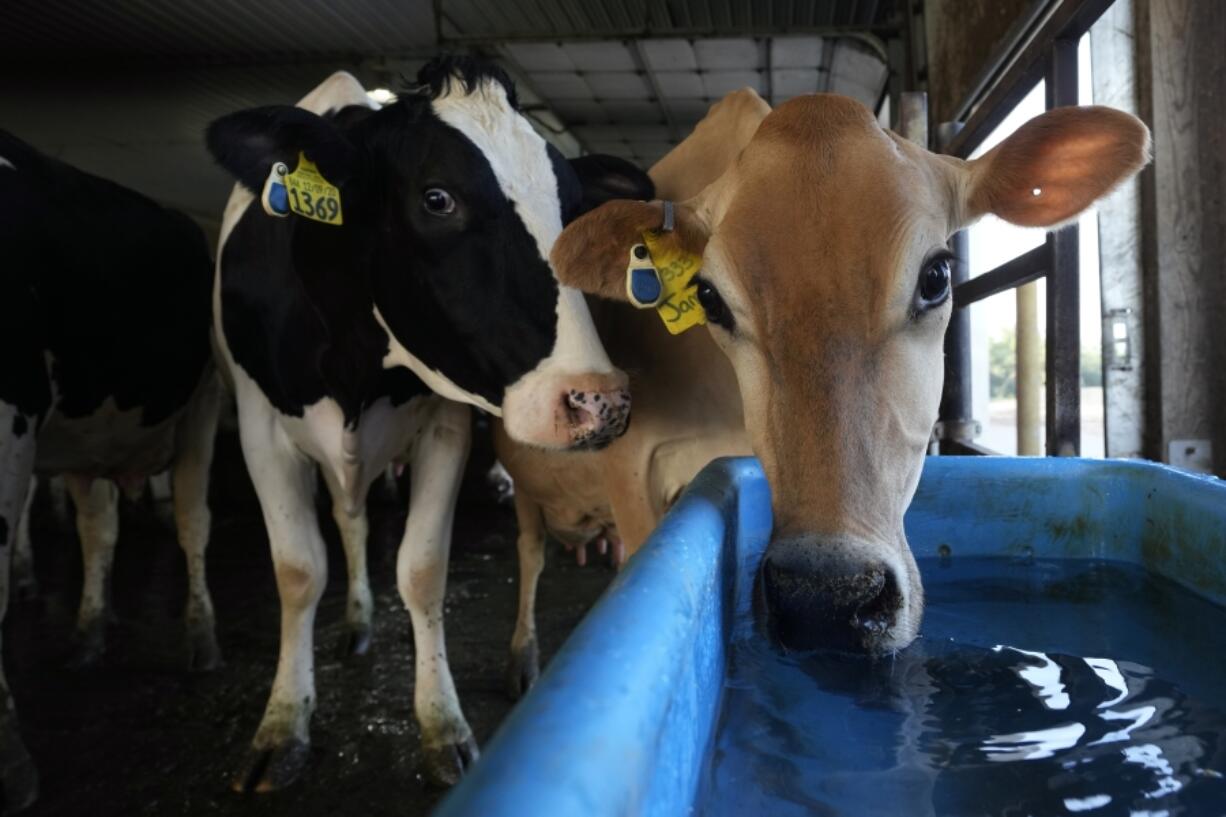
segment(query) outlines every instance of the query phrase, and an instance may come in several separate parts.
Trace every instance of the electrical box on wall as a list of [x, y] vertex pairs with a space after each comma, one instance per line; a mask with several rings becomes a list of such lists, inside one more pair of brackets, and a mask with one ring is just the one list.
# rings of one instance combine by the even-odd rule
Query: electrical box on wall
[[1189, 471], [1208, 474], [1212, 473], [1213, 459], [1211, 441], [1203, 439], [1187, 439], [1183, 440], [1171, 440], [1168, 446], [1168, 464]]

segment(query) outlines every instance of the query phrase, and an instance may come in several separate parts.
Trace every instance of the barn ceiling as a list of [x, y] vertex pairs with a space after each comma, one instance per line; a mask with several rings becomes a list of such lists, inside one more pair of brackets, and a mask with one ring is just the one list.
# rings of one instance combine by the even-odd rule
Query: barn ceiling
[[856, 97], [871, 107], [880, 101], [886, 81], [885, 43], [899, 34], [894, 0], [417, 0], [114, 0], [6, 0], [0, 34], [0, 125], [52, 154], [183, 209], [214, 230], [230, 184], [203, 152], [202, 131], [211, 119], [245, 106], [293, 102], [338, 67], [352, 71], [369, 87], [395, 87], [440, 48], [481, 53], [501, 61], [518, 82], [524, 105], [544, 135], [569, 153], [606, 151], [649, 166], [687, 133], [712, 102], [729, 91], [749, 85], [775, 104], [797, 94], [828, 90]]

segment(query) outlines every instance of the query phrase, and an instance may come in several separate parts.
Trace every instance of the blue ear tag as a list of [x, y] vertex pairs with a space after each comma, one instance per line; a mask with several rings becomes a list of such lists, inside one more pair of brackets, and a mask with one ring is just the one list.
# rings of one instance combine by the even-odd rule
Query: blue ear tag
[[261, 196], [262, 207], [268, 215], [276, 217], [285, 217], [289, 215], [290, 209], [288, 195], [285, 183], [285, 178], [288, 172], [287, 166], [281, 162], [276, 162], [272, 166], [263, 188]]
[[639, 309], [658, 307], [663, 295], [663, 286], [659, 274], [643, 244], [639, 244], [632, 248], [630, 261], [627, 270], [626, 291], [629, 301]]

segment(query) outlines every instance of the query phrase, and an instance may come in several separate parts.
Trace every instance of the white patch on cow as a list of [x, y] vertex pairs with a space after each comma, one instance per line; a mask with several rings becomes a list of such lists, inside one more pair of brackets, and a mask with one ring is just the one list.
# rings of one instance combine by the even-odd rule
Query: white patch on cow
[[[475, 144], [489, 163], [503, 193], [514, 205], [516, 212], [535, 241], [542, 259], [548, 263], [551, 250], [562, 230], [561, 211], [557, 180], [544, 139], [533, 130], [527, 119], [513, 109], [501, 84], [493, 80], [487, 80], [467, 94], [458, 81], [452, 81], [448, 92], [432, 102], [434, 112], [444, 122], [462, 133]], [[559, 285], [556, 343], [552, 351], [531, 374], [549, 371], [561, 374], [609, 373], [614, 370], [596, 332], [583, 297], [578, 291]]]
[[431, 368], [423, 361], [412, 353], [397, 340], [376, 305], [373, 311], [375, 319], [387, 334], [389, 345], [389, 349], [382, 362], [384, 368], [406, 367], [416, 375], [436, 394], [451, 400], [472, 405], [499, 417], [502, 415], [501, 409], [480, 395], [464, 390], [440, 372]]
[[322, 115], [331, 110], [357, 105], [377, 110], [381, 108], [380, 104], [369, 97], [360, 82], [351, 74], [345, 71], [337, 71], [330, 76], [296, 103], [297, 107]]
[[15, 171], [16, 167], [8, 160], [2, 156], [0, 156], [0, 168], [6, 168], [11, 169]]

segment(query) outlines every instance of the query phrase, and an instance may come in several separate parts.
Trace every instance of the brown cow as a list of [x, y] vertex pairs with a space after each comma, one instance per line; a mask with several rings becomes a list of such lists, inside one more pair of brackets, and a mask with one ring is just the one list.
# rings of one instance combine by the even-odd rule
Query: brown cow
[[[628, 373], [635, 404], [633, 420], [624, 436], [603, 451], [562, 455], [513, 443], [496, 423], [494, 448], [514, 483], [520, 569], [519, 608], [507, 674], [508, 692], [515, 698], [531, 684], [539, 671], [534, 615], [536, 584], [544, 564], [545, 530], [583, 556], [586, 545], [599, 540], [613, 548], [613, 562], [619, 565], [638, 549], [692, 477], [714, 457], [752, 454], [745, 431], [735, 374], [707, 331], [693, 331], [671, 337], [654, 312], [637, 310], [625, 304], [592, 299], [591, 312], [605, 347], [620, 369]], [[691, 135], [648, 171], [659, 196], [683, 201], [699, 193], [728, 168], [771, 109], [753, 90], [743, 89], [716, 103]]]
[[607, 298], [626, 298], [626, 258], [650, 231], [666, 248], [700, 256], [701, 269], [693, 281], [711, 333], [736, 372], [749, 438], [770, 482], [776, 526], [759, 571], [758, 603], [772, 634], [791, 649], [830, 646], [880, 653], [901, 648], [916, 638], [923, 609], [923, 590], [901, 521], [918, 481], [943, 384], [942, 340], [951, 305], [949, 236], [989, 213], [1025, 227], [1051, 227], [1069, 221], [1142, 167], [1149, 157], [1149, 131], [1134, 117], [1105, 107], [1060, 108], [1041, 115], [975, 162], [935, 155], [881, 128], [863, 105], [832, 93], [786, 101], [767, 116], [730, 169], [697, 196], [676, 206], [676, 230], [663, 234], [663, 202], [612, 201], [572, 223], [553, 247], [554, 266], [565, 283]]
[[879, 127], [866, 107], [842, 96], [818, 95], [791, 99], [766, 116], [730, 168], [700, 193], [675, 207], [676, 229], [667, 233], [662, 202], [612, 201], [569, 225], [551, 255], [561, 280], [595, 295], [626, 300], [628, 258], [647, 233], [666, 248], [701, 256], [695, 295], [705, 310], [708, 331], [736, 372], [752, 449], [760, 457], [772, 489], [775, 529], [759, 571], [757, 603], [768, 629], [786, 648], [829, 646], [879, 654], [906, 646], [918, 632], [923, 606], [922, 584], [903, 529], [903, 515], [913, 495], [936, 416], [943, 375], [942, 338], [952, 309], [948, 236], [990, 213], [1021, 226], [1050, 227], [1067, 222], [1145, 165], [1150, 135], [1139, 119], [1102, 107], [1057, 108], [1028, 123], [982, 158], [969, 162], [930, 153]]

